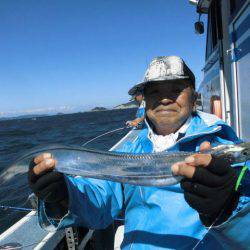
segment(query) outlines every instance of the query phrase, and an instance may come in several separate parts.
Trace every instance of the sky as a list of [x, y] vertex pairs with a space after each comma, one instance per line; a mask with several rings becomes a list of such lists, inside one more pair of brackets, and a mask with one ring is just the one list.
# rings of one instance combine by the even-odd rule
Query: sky
[[72, 110], [83, 111], [96, 106], [112, 107], [125, 102], [129, 100], [128, 91], [133, 85], [142, 80], [146, 69], [154, 56], [173, 55], [179, 55], [185, 60], [197, 77], [197, 86], [202, 79], [202, 69], [204, 65], [205, 45], [205, 35], [197, 35], [194, 31], [194, 23], [198, 18], [195, 7], [189, 4], [188, 0], [88, 0], [0, 0], [0, 116], [40, 112], [48, 112], [55, 110], [68, 112]]

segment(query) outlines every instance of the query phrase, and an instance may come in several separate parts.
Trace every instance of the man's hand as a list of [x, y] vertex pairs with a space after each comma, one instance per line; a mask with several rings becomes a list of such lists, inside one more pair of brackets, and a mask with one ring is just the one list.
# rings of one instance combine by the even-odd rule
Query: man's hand
[[56, 162], [52, 157], [50, 153], [43, 153], [33, 159], [30, 163], [28, 175], [29, 186], [36, 196], [42, 200], [48, 203], [58, 203], [63, 206], [67, 206], [68, 197], [68, 193], [65, 180], [63, 174], [58, 172], [54, 172], [53, 170], [56, 164]]
[[136, 120], [132, 120], [134, 121], [128, 121], [126, 122], [126, 126], [132, 127], [136, 127], [137, 126], [139, 122]]
[[[187, 203], [199, 213], [201, 220], [205, 226], [209, 226], [215, 222], [215, 225], [224, 222], [230, 216], [237, 205], [239, 196], [234, 190], [237, 179], [237, 175], [234, 169], [230, 166], [230, 162], [226, 159], [213, 157], [209, 154], [195, 154], [185, 159], [185, 162], [180, 162], [173, 165], [172, 170], [173, 174], [177, 175], [181, 175], [185, 177], [181, 182], [181, 186], [184, 191], [184, 196]], [[209, 150], [211, 147], [209, 142], [205, 142], [201, 144], [200, 150], [202, 151]]]

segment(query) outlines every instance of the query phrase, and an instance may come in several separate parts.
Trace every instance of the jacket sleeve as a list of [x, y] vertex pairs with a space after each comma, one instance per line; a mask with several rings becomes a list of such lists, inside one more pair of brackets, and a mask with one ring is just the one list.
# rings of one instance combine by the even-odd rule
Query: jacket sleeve
[[69, 207], [68, 212], [62, 219], [58, 220], [52, 215], [53, 213], [47, 204], [39, 200], [38, 216], [39, 214], [39, 223], [41, 227], [49, 231], [51, 231], [71, 226], [77, 226], [86, 227], [92, 229], [100, 229], [105, 228], [112, 223], [113, 219], [120, 214], [123, 204], [123, 196], [121, 184], [108, 181], [89, 178], [85, 178], [78, 176], [74, 177], [65, 175], [65, 179], [67, 184], [69, 197]]
[[[220, 225], [213, 228], [213, 233], [216, 237], [216, 235], [220, 236], [221, 235], [234, 242], [239, 246], [240, 246], [244, 249], [248, 246], [250, 246], [250, 236], [249, 238], [250, 232], [249, 226], [250, 224], [250, 197], [247, 195], [243, 193], [240, 198], [239, 201], [237, 208], [234, 211], [230, 218], [225, 222]], [[250, 187], [245, 186], [244, 189], [248, 189], [248, 194], [250, 190]]]
[[[240, 198], [237, 206], [228, 220], [220, 225], [214, 228], [213, 230], [215, 234], [221, 234], [226, 237], [230, 239], [243, 248], [246, 248], [246, 246], [250, 246], [250, 231], [249, 227], [250, 223], [250, 162], [241, 163], [247, 167], [247, 170], [243, 178], [239, 189], [240, 193]], [[238, 169], [242, 169], [242, 166], [236, 165], [238, 166], [232, 166]]]

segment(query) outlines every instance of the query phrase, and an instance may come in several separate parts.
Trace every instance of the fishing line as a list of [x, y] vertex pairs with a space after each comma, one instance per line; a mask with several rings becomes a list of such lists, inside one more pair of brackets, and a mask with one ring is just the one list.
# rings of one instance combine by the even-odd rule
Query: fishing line
[[[0, 204], [0, 212], [1, 210], [5, 212], [8, 216], [14, 213], [15, 212], [26, 212], [35, 211], [35, 209], [27, 208], [23, 207], [29, 202], [30, 202], [30, 196], [31, 198], [30, 194], [29, 196], [25, 201], [20, 204], [20, 206], [12, 206], [4, 205]], [[0, 218], [0, 221], [4, 221], [6, 219], [4, 218]]]
[[0, 205], [0, 209], [3, 209], [5, 211], [10, 209], [14, 210], [23, 211], [21, 212], [26, 212], [29, 211], [27, 212], [34, 211], [35, 211], [35, 209], [27, 208], [20, 207], [10, 206]]
[[215, 224], [219, 219], [223, 213], [224, 213], [226, 209], [229, 204], [229, 200], [230, 202], [233, 196], [233, 195], [234, 194], [230, 195], [224, 207], [216, 218], [213, 223], [209, 226], [207, 231], [202, 238], [203, 239], [200, 239], [197, 243], [192, 249], [193, 250], [195, 250], [202, 242], [206, 236], [210, 231]]
[[[219, 214], [215, 219], [213, 223], [209, 226], [207, 231], [204, 235], [201, 240], [198, 241], [196, 245], [191, 249], [194, 250], [202, 243], [202, 242], [206, 236], [210, 231], [212, 228], [222, 215], [223, 214], [230, 203], [230, 202], [233, 197], [234, 193], [232, 193], [228, 198], [228, 199], [225, 203], [225, 205], [221, 212]], [[249, 160], [248, 158], [247, 160], [246, 160], [244, 165], [246, 165]]]
[[109, 131], [97, 136], [81, 145], [81, 146], [85, 146], [91, 142], [99, 138], [108, 134], [109, 134], [122, 130], [129, 128], [130, 127], [125, 126], [125, 128], [123, 125], [123, 127], [112, 130]]

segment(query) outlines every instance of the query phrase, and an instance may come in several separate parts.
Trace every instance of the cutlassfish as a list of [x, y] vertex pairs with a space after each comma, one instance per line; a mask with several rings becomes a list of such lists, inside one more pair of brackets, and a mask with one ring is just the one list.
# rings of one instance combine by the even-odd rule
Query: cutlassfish
[[[135, 185], [150, 186], [165, 186], [177, 184], [181, 180], [182, 176], [172, 176], [171, 167], [176, 162], [184, 161], [186, 157], [187, 157], [195, 153], [193, 152], [183, 152], [185, 151], [175, 152], [149, 153], [143, 154], [132, 154], [107, 151], [98, 151], [75, 146], [53, 145], [37, 148], [29, 151], [16, 161], [16, 165], [22, 164], [25, 160], [26, 163], [39, 154], [46, 152], [50, 152], [57, 163], [54, 170], [66, 174], [101, 179], [117, 182]], [[203, 153], [210, 153], [216, 156], [221, 156], [229, 159], [231, 164], [244, 162], [250, 159], [250, 142], [232, 145], [221, 145]]]

